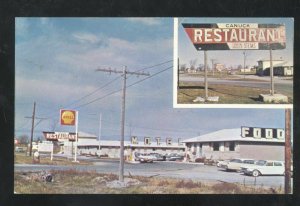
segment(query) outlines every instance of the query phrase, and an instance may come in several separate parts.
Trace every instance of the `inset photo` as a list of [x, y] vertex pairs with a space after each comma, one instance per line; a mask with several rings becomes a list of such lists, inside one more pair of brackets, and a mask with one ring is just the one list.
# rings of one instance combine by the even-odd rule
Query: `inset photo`
[[173, 90], [174, 94], [173, 103], [174, 107], [210, 107], [292, 107], [293, 101], [293, 44], [294, 22], [292, 18], [174, 18], [174, 79]]

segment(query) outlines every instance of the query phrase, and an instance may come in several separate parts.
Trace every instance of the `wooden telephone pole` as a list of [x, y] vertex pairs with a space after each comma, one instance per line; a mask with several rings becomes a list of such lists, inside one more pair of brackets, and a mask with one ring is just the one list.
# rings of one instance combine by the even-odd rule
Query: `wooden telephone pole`
[[136, 75], [140, 76], [141, 75], [149, 76], [149, 74], [142, 72], [133, 72], [127, 71], [126, 66], [125, 66], [123, 70], [124, 71], [119, 70], [105, 69], [100, 69], [100, 68], [95, 71], [99, 71], [113, 73], [121, 73], [123, 74], [123, 78], [122, 97], [121, 116], [121, 130], [120, 149], [120, 156], [119, 175], [119, 181], [124, 182], [124, 140], [125, 122], [125, 109], [126, 91], [126, 76], [127, 74]]
[[[35, 116], [36, 104], [36, 102], [34, 102], [33, 109], [33, 113], [31, 117], [24, 117], [27, 118], [31, 118], [32, 120], [31, 134], [30, 143], [30, 147], [29, 156], [32, 156], [32, 145], [33, 139], [34, 129], [36, 125], [40, 123], [43, 120], [48, 118], [40, 118]], [[39, 119], [40, 121], [35, 125], [35, 119]]]
[[290, 194], [291, 192], [291, 158], [292, 160], [291, 153], [291, 109], [285, 109], [285, 194]]

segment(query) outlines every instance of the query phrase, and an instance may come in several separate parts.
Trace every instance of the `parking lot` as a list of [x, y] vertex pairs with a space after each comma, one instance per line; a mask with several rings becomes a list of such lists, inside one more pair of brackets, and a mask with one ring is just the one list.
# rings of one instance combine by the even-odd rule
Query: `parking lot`
[[[241, 173], [235, 172], [228, 172], [219, 168], [215, 166], [210, 166], [197, 163], [174, 162], [162, 161], [164, 162], [144, 163], [125, 163], [124, 172], [125, 176], [130, 175], [148, 176], [167, 177], [177, 178], [198, 180], [204, 182], [222, 182], [237, 183], [241, 184], [250, 185], [274, 187], [284, 187], [284, 176], [261, 176], [257, 177], [247, 176]], [[82, 171], [95, 171], [99, 173], [111, 173], [118, 174], [119, 170], [119, 161], [115, 160], [108, 160], [90, 159], [93, 163], [93, 165], [77, 165], [61, 166], [57, 165], [17, 164], [15, 166], [15, 171], [18, 172], [32, 171], [63, 170], [74, 169]]]

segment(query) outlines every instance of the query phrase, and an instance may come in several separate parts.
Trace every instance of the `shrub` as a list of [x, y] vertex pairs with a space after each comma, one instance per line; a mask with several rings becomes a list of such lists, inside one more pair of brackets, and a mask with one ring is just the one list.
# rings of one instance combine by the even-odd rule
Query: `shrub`
[[191, 180], [186, 181], [182, 180], [178, 182], [175, 184], [176, 189], [177, 188], [196, 188], [201, 187], [201, 183], [199, 182], [194, 182]]
[[197, 158], [196, 157], [195, 162], [200, 163], [204, 163], [205, 161], [205, 157], [200, 157], [202, 158]]
[[242, 192], [240, 188], [236, 184], [230, 183], [218, 183], [220, 184], [216, 184], [212, 186], [212, 189], [217, 193], [240, 193]]

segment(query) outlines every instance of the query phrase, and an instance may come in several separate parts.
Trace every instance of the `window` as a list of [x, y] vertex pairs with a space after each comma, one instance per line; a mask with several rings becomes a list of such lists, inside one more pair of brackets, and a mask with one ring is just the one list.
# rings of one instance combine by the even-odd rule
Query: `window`
[[229, 151], [235, 151], [235, 142], [229, 142]]
[[219, 151], [219, 143], [218, 142], [214, 142], [213, 145], [213, 151]]
[[273, 166], [273, 162], [267, 162], [266, 166]]
[[282, 166], [282, 163], [280, 162], [274, 162], [274, 166]]

